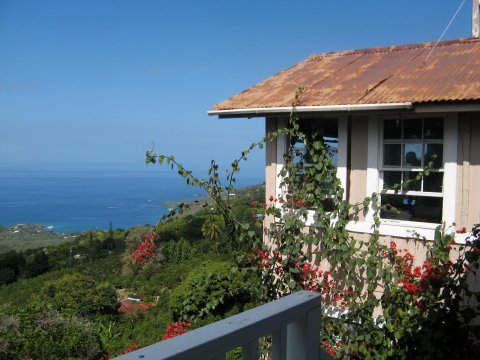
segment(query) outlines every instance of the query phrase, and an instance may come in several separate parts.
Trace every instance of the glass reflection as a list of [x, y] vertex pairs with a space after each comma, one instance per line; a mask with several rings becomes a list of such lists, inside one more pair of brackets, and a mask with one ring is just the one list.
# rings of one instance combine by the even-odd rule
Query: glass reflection
[[384, 144], [384, 165], [389, 166], [400, 166], [401, 164], [401, 145], [399, 144]]
[[426, 163], [432, 161], [435, 168], [441, 168], [443, 163], [443, 145], [441, 144], [425, 144], [424, 158]]
[[416, 167], [420, 167], [422, 163], [421, 164], [422, 150], [422, 144], [404, 144], [404, 153], [403, 164], [406, 166]]

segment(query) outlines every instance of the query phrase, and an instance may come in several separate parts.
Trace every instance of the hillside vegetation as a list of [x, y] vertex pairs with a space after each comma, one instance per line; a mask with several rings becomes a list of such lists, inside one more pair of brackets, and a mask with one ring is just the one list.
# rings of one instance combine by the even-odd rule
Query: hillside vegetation
[[18, 224], [7, 227], [0, 225], [0, 254], [10, 251], [22, 251], [32, 249], [41, 248], [49, 246], [56, 245], [74, 240], [78, 234], [66, 233], [59, 233], [51, 231], [49, 228], [43, 225], [35, 224]]
[[[257, 305], [259, 300], [252, 289], [258, 288], [258, 279], [244, 276], [237, 272], [231, 274], [229, 270], [235, 266], [233, 259], [236, 249], [227, 243], [220, 219], [210, 213], [210, 209], [196, 206], [196, 210], [175, 216], [155, 226], [140, 226], [126, 230], [90, 231], [61, 242], [57, 235], [46, 231], [43, 246], [39, 242], [26, 240], [22, 246], [9, 249], [0, 255], [0, 358], [11, 359], [33, 358], [37, 359], [70, 358], [98, 359], [116, 355], [157, 342], [172, 335], [167, 328], [173, 321], [183, 321], [193, 328], [198, 327]], [[264, 200], [264, 186], [256, 186], [237, 191], [231, 198], [232, 211], [254, 224], [250, 202]], [[118, 309], [127, 296], [140, 299], [144, 304], [154, 304], [148, 310], [119, 314]], [[31, 226], [33, 237], [39, 227]], [[11, 229], [3, 228], [2, 233], [11, 233]], [[234, 351], [228, 357], [235, 358]]]

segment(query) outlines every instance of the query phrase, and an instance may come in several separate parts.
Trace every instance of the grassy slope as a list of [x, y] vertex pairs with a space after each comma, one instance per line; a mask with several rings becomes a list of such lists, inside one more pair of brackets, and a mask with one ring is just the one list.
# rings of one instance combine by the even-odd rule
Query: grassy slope
[[21, 251], [28, 249], [32, 249], [58, 245], [73, 240], [76, 236], [76, 234], [61, 233], [57, 233], [50, 231], [41, 225], [31, 224], [26, 225], [17, 225], [9, 227], [0, 227], [0, 253], [10, 251], [10, 250]]

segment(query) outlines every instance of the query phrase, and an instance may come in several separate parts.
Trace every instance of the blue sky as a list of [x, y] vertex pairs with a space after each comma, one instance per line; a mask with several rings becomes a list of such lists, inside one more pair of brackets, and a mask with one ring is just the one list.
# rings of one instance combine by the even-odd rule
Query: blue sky
[[[225, 165], [264, 132], [264, 119], [237, 119], [221, 120], [206, 113], [212, 105], [318, 52], [393, 45], [437, 40], [463, 0], [343, 1], [249, 1], [236, 1], [56, 0], [0, 0], [0, 172], [14, 169], [91, 170], [145, 170], [144, 154], [154, 140], [157, 151], [176, 155], [186, 166], [195, 170], [206, 170], [212, 158]], [[471, 0], [467, 0], [444, 39], [451, 39], [471, 36]], [[260, 152], [251, 158], [244, 169], [247, 176], [263, 176], [264, 154]]]

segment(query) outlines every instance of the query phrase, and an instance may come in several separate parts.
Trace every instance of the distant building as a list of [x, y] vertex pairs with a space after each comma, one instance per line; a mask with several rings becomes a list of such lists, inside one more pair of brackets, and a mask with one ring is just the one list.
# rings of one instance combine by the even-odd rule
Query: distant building
[[125, 298], [127, 299], [122, 299], [120, 302], [120, 306], [117, 311], [122, 314], [135, 314], [139, 312], [143, 312], [148, 310], [150, 308], [156, 306], [156, 302], [146, 302]]

